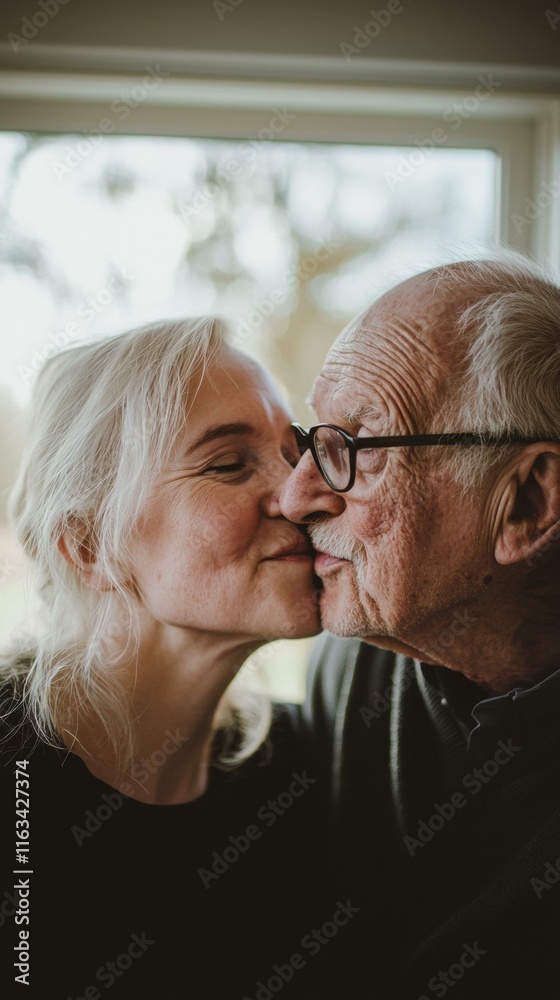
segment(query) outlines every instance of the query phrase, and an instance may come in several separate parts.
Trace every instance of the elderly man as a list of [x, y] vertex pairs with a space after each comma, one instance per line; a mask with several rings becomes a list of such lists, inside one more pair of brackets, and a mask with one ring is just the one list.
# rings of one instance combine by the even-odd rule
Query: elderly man
[[398, 285], [344, 331], [332, 347], [312, 392], [319, 425], [307, 432], [296, 427], [301, 457], [280, 499], [288, 518], [307, 524], [317, 552], [316, 572], [322, 581], [321, 611], [325, 629], [347, 639], [325, 639], [312, 669], [309, 706], [321, 762], [329, 779], [336, 823], [340, 883], [353, 891], [361, 931], [345, 969], [354, 981], [352, 996], [425, 1000], [434, 996], [543, 999], [560, 996], [560, 577], [560, 285], [517, 254], [481, 261], [467, 261], [429, 271]]

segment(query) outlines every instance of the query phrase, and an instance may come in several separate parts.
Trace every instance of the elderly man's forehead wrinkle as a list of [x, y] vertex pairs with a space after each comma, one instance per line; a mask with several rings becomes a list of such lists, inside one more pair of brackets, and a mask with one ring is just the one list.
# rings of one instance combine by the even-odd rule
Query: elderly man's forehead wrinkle
[[374, 359], [376, 351], [375, 347], [362, 337], [360, 332], [360, 335], [355, 335], [350, 339], [342, 341], [339, 338], [335, 343], [327, 356], [325, 363], [327, 365], [342, 365], [355, 366], [357, 357], [369, 363]]
[[332, 378], [323, 372], [317, 383], [317, 398], [320, 408], [320, 418], [327, 421], [342, 422], [350, 427], [358, 425], [368, 425], [372, 420], [381, 421], [383, 425], [375, 430], [379, 433], [410, 433], [423, 428], [423, 417], [417, 414], [421, 411], [420, 391], [411, 391], [411, 387], [392, 370], [386, 373], [380, 365], [373, 380], [356, 367], [352, 373]]
[[[434, 344], [424, 339], [422, 324], [413, 319], [406, 321], [394, 318], [382, 323], [377, 319], [373, 325], [371, 317], [366, 329], [363, 323], [351, 338], [335, 344], [325, 363], [321, 376], [323, 387], [328, 383], [334, 386], [330, 402], [337, 405], [342, 396], [346, 402], [357, 391], [362, 398], [370, 395], [381, 396], [396, 427], [403, 431], [426, 430], [430, 419], [441, 403], [442, 391], [449, 378], [449, 370]], [[353, 408], [346, 403], [345, 412]]]
[[375, 322], [371, 316], [355, 330], [352, 337], [337, 341], [327, 359], [327, 363], [346, 361], [351, 364], [371, 365], [383, 352], [393, 356], [404, 354], [415, 356], [418, 364], [431, 372], [445, 374], [447, 366], [436, 337], [432, 336], [434, 326], [414, 317], [408, 318], [393, 313], [387, 316], [382, 314], [376, 317]]
[[424, 319], [413, 317], [406, 319], [401, 315], [393, 315], [377, 321], [375, 325], [370, 323], [361, 327], [359, 333], [360, 340], [365, 341], [362, 350], [376, 352], [384, 348], [396, 351], [417, 352], [420, 362], [443, 368], [444, 362], [436, 339], [433, 335], [436, 324], [432, 315], [430, 324]]
[[380, 392], [386, 397], [391, 413], [395, 415], [400, 425], [399, 430], [412, 432], [419, 429], [423, 423], [424, 414], [430, 409], [427, 403], [425, 382], [418, 383], [416, 372], [410, 370], [404, 365], [386, 365], [380, 361], [378, 368], [378, 384]]

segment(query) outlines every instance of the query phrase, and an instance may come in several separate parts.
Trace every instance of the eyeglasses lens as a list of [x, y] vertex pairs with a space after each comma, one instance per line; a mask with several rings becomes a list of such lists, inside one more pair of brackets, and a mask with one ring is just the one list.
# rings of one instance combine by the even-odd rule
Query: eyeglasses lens
[[327, 427], [321, 427], [315, 433], [315, 446], [318, 458], [323, 472], [333, 486], [338, 489], [344, 489], [348, 484], [350, 477], [350, 453], [344, 438], [338, 431]]

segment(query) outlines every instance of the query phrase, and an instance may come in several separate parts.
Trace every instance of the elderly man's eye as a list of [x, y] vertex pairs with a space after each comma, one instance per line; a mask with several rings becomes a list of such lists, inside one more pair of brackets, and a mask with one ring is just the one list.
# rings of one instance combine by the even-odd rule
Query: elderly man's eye
[[380, 448], [368, 448], [358, 451], [356, 465], [357, 471], [367, 474], [379, 471], [383, 466], [386, 459], [386, 451]]

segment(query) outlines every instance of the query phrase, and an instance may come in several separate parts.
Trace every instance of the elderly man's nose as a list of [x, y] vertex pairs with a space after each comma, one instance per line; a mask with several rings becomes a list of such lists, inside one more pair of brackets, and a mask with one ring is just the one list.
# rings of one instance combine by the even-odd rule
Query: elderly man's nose
[[311, 454], [308, 450], [302, 457], [284, 485], [279, 497], [281, 513], [287, 518], [296, 522], [303, 522], [314, 519], [314, 515], [328, 513], [335, 516], [341, 513], [345, 505], [343, 497], [330, 489], [323, 479], [316, 466]]

